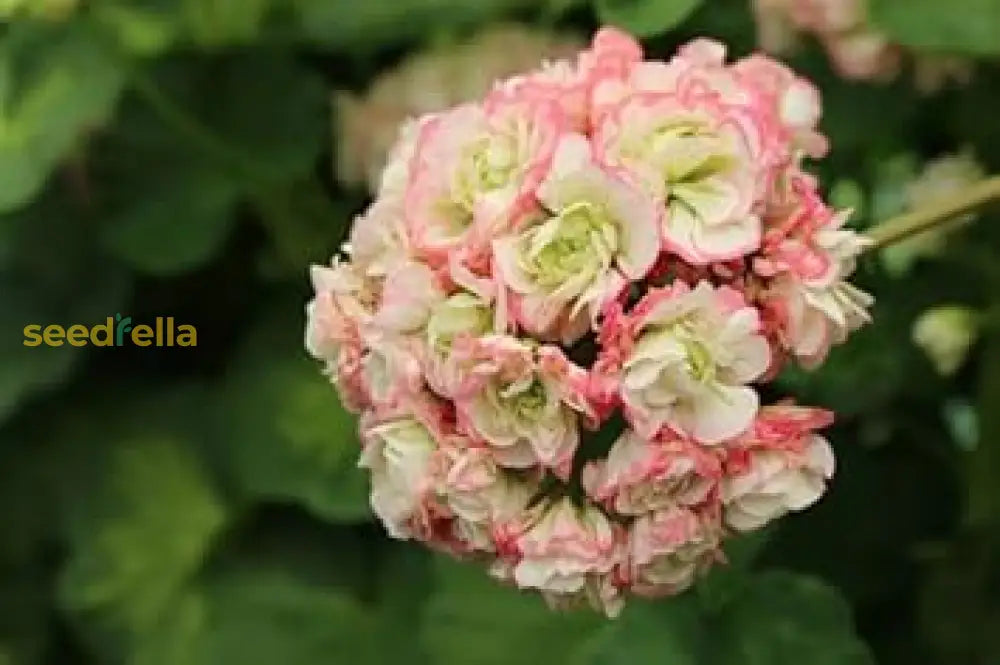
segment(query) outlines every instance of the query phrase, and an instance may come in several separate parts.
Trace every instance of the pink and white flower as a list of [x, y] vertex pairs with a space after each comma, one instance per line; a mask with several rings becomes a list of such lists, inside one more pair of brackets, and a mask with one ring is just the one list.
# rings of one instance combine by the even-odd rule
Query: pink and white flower
[[607, 598], [604, 580], [618, 564], [620, 550], [613, 527], [606, 517], [595, 507], [576, 507], [569, 498], [565, 498], [549, 504], [540, 505], [532, 509], [525, 518], [526, 530], [515, 540], [519, 559], [513, 569], [513, 578], [518, 587], [538, 589], [550, 602], [557, 604], [581, 598], [599, 602], [598, 607], [614, 617], [622, 606], [618, 597]]
[[548, 175], [538, 188], [538, 197], [545, 211], [541, 219], [515, 236], [508, 236], [494, 241], [494, 252], [502, 281], [515, 295], [517, 320], [530, 332], [571, 344], [590, 328], [605, 303], [616, 297], [628, 282], [642, 279], [655, 261], [659, 248], [659, 213], [652, 199], [630, 185], [602, 169], [592, 161], [589, 142], [583, 135], [569, 134], [561, 142]]
[[567, 477], [579, 439], [580, 410], [586, 408], [586, 402], [551, 362], [541, 362], [546, 354], [537, 352], [528, 344], [509, 336], [493, 335], [471, 342], [466, 348], [455, 351], [464, 366], [467, 380], [454, 398], [460, 421], [473, 437], [480, 439], [491, 448], [496, 457], [503, 465], [518, 468], [527, 468], [539, 465], [551, 469], [560, 476]]
[[821, 410], [787, 406], [765, 407], [752, 429], [734, 448], [729, 470], [722, 484], [722, 497], [726, 524], [737, 531], [755, 530], [791, 511], [800, 511], [812, 505], [822, 496], [835, 468], [833, 452], [827, 440], [814, 431], [829, 424], [831, 415]]
[[756, 390], [746, 385], [762, 375], [770, 363], [770, 348], [761, 333], [757, 310], [747, 304], [738, 292], [725, 288], [716, 289], [703, 281], [692, 289], [679, 282], [670, 287], [651, 291], [636, 307], [633, 317], [634, 342], [621, 370], [621, 394], [627, 415], [634, 429], [643, 437], [653, 438], [664, 426], [704, 444], [717, 444], [740, 433], [753, 421], [759, 402]]
[[486, 109], [476, 104], [467, 104], [442, 113], [426, 121], [421, 128], [411, 166], [411, 175], [405, 194], [405, 218], [409, 236], [416, 252], [433, 264], [445, 263], [449, 251], [459, 247], [485, 248], [494, 235], [509, 229], [535, 206], [534, 191], [547, 171], [560, 136], [566, 126], [566, 119], [555, 104], [520, 100], [509, 100]]
[[819, 201], [814, 192], [805, 192], [800, 206], [778, 227], [769, 231], [762, 258], [755, 263], [756, 271], [772, 279], [763, 299], [777, 309], [784, 320], [783, 344], [806, 367], [815, 367], [823, 361], [832, 345], [843, 343], [849, 334], [870, 321], [868, 310], [874, 302], [873, 298], [847, 281], [855, 268], [857, 256], [871, 244], [870, 240], [845, 227], [850, 211], [834, 213]]
[[374, 426], [364, 433], [366, 441], [359, 465], [370, 470], [372, 486], [371, 507], [393, 538], [406, 539], [414, 537], [412, 521], [420, 519], [420, 512], [427, 510], [427, 501], [432, 500], [435, 481], [432, 472], [438, 447], [435, 437], [424, 424], [412, 417], [393, 420]]
[[626, 429], [611, 448], [606, 459], [591, 463], [584, 469], [583, 484], [590, 498], [618, 514], [635, 516], [676, 506], [690, 507], [708, 503], [716, 492], [722, 469], [720, 457], [711, 451], [691, 441], [667, 434], [654, 440], [644, 439], [631, 430]]
[[362, 330], [369, 325], [380, 297], [380, 284], [362, 273], [361, 268], [352, 264], [335, 261], [330, 267], [312, 266], [311, 275], [315, 295], [306, 308], [307, 321], [305, 333], [305, 347], [309, 354], [324, 363], [326, 372], [341, 391], [346, 406], [353, 409], [363, 408], [368, 402], [367, 392], [361, 372], [365, 346], [362, 340]]
[[537, 483], [515, 477], [499, 465], [491, 452], [487, 448], [470, 447], [454, 452], [450, 464], [450, 468], [437, 489], [455, 517], [455, 526], [464, 540], [475, 549], [490, 552], [494, 551], [493, 528], [499, 524], [505, 524], [519, 517], [527, 508], [529, 501], [537, 491]]
[[674, 506], [646, 514], [636, 519], [631, 528], [628, 574], [633, 592], [640, 596], [657, 597], [678, 594], [690, 587], [698, 575], [706, 571], [720, 556], [720, 547], [722, 531], [716, 520], [686, 508]]
[[758, 157], [764, 141], [761, 126], [742, 109], [721, 104], [713, 95], [681, 95], [674, 93], [639, 93], [627, 98], [606, 115], [595, 131], [595, 146], [602, 161], [642, 185], [666, 210], [661, 225], [666, 249], [697, 265], [739, 257], [756, 249], [760, 242], [761, 224], [754, 208], [755, 198], [766, 180]]

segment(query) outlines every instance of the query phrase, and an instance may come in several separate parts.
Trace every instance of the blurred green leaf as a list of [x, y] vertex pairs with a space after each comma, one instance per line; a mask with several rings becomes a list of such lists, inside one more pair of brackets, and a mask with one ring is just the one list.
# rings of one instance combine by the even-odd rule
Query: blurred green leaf
[[259, 33], [263, 23], [273, 4], [273, 0], [183, 0], [184, 14], [192, 36], [196, 43], [210, 46], [227, 45], [251, 42]]
[[329, 2], [322, 0], [292, 0], [298, 11], [302, 31], [306, 38], [323, 45], [361, 52], [374, 50], [384, 45], [427, 36], [433, 33], [455, 28], [475, 26], [488, 20], [505, 16], [517, 9], [533, 6], [529, 0], [370, 0], [360, 3], [349, 3], [343, 0]]
[[721, 623], [711, 635], [714, 662], [723, 665], [797, 665], [803, 663], [814, 665], [874, 665], [874, 659], [864, 643], [855, 636], [850, 609], [840, 594], [816, 579], [791, 573], [774, 571], [755, 576], [741, 598], [721, 616]]
[[156, 56], [171, 47], [180, 36], [183, 27], [180, 16], [169, 3], [158, 0], [106, 0], [92, 4], [91, 11], [95, 23], [114, 36], [123, 50], [131, 55], [144, 56]]
[[599, 18], [604, 22], [618, 26], [640, 37], [649, 37], [661, 34], [679, 25], [698, 8], [703, 0], [594, 0]]
[[104, 242], [110, 252], [136, 269], [152, 274], [167, 275], [188, 271], [208, 261], [218, 250], [231, 230], [235, 220], [233, 208], [240, 196], [240, 188], [235, 180], [197, 159], [181, 157], [172, 165], [165, 150], [156, 155], [161, 160], [159, 169], [140, 177], [136, 187], [126, 190], [131, 202], [110, 220], [104, 234]]
[[[323, 377], [320, 366], [307, 357], [302, 347], [303, 315], [286, 306], [271, 310], [254, 331], [225, 381], [219, 439], [236, 484], [251, 495], [266, 499], [298, 501], [321, 519], [350, 522], [366, 520], [369, 516], [367, 475], [356, 466], [360, 452], [356, 418], [340, 406], [334, 387]], [[295, 296], [290, 296], [288, 304], [295, 305]]]
[[108, 212], [103, 241], [113, 253], [143, 272], [166, 275], [192, 270], [213, 257], [233, 227], [235, 204], [241, 200], [255, 201], [263, 214], [279, 218], [271, 224], [291, 236], [312, 218], [300, 222], [289, 205], [286, 192], [295, 189], [300, 179], [311, 177], [311, 170], [327, 139], [327, 106], [322, 84], [285, 55], [251, 52], [235, 56], [218, 57], [209, 69], [191, 68], [189, 59], [177, 58], [159, 64], [148, 74], [138, 74], [137, 93], [124, 108], [122, 122], [100, 147], [96, 176], [102, 183], [114, 183], [104, 202]]
[[103, 0], [93, 3], [92, 11], [96, 22], [115, 36], [122, 48], [128, 53], [145, 57], [160, 55], [173, 48], [195, 46], [209, 50], [252, 44], [265, 29], [268, 17], [277, 4], [275, 0]]
[[980, 368], [978, 401], [979, 442], [975, 449], [964, 460], [967, 470], [968, 495], [965, 518], [968, 523], [981, 528], [1000, 528], [1000, 494], [997, 490], [1000, 479], [1000, 334], [995, 329], [983, 343], [984, 351]]
[[523, 592], [507, 587], [488, 577], [482, 565], [452, 562], [439, 555], [435, 562], [437, 577], [436, 590], [429, 600], [424, 613], [421, 631], [431, 662], [437, 665], [499, 665], [509, 663], [514, 652], [518, 661], [526, 665], [546, 665], [557, 662], [565, 662], [568, 655], [588, 635], [599, 629], [608, 620], [588, 610], [566, 613], [553, 612], [537, 593]]
[[434, 589], [434, 565], [436, 554], [407, 542], [390, 541], [379, 525], [379, 549], [383, 556], [378, 568], [377, 589], [378, 617], [383, 631], [391, 631], [396, 637], [383, 645], [383, 657], [388, 661], [405, 659], [408, 663], [436, 665], [436, 661], [430, 660], [420, 630], [422, 611]]
[[239, 663], [243, 665], [273, 665], [278, 662], [298, 665], [324, 665], [333, 661], [364, 665], [381, 663], [379, 639], [369, 611], [349, 596], [326, 587], [306, 583], [292, 574], [263, 570], [243, 569], [218, 575], [193, 588], [176, 603], [168, 617], [135, 651], [127, 665], [218, 665], [222, 663]]
[[42, 665], [47, 643], [49, 601], [48, 579], [36, 561], [31, 565], [15, 568], [0, 568], [0, 664], [5, 655], [11, 665]]
[[102, 48], [86, 23], [78, 22], [57, 25], [23, 22], [16, 22], [6, 29], [0, 39], [0, 213], [23, 206], [39, 193], [51, 172], [87, 131], [99, 128], [111, 114], [124, 81], [124, 73]]
[[920, 630], [925, 642], [944, 663], [989, 663], [1000, 662], [1000, 635], [996, 632], [1000, 624], [1000, 600], [995, 592], [1000, 562], [994, 533], [969, 531], [963, 534], [948, 546], [946, 550], [928, 561], [928, 574], [920, 590], [916, 606]]
[[62, 607], [85, 618], [97, 618], [99, 624], [128, 635], [140, 635], [156, 626], [185, 583], [198, 571], [209, 548], [227, 520], [227, 510], [198, 461], [181, 441], [156, 434], [122, 441], [114, 451], [99, 492], [74, 530], [71, 556], [59, 583]]
[[913, 49], [977, 55], [995, 55], [1000, 53], [1000, 5], [994, 0], [952, 0], [948, 2], [937, 0], [871, 0], [870, 9], [873, 22], [894, 40]]
[[689, 593], [681, 597], [665, 599], [656, 602], [636, 600], [630, 602], [620, 618], [609, 622], [591, 635], [580, 634], [581, 643], [570, 661], [572, 665], [629, 665], [633, 663], [668, 663], [672, 665], [703, 665], [702, 645], [707, 627], [697, 605]]
[[721, 611], [705, 611], [691, 593], [654, 602], [632, 601], [619, 620], [610, 623], [584, 641], [572, 661], [576, 665], [630, 665], [634, 663], [669, 663], [673, 665], [777, 665], [807, 663], [821, 665], [874, 665], [865, 645], [855, 636], [849, 608], [837, 592], [812, 578], [791, 573], [774, 571], [750, 576]]
[[752, 578], [752, 567], [769, 542], [773, 533], [774, 528], [765, 528], [757, 531], [732, 538], [724, 544], [725, 562], [713, 567], [707, 576], [699, 581], [695, 590], [703, 606], [712, 611], [720, 610], [740, 595]]
[[128, 292], [128, 281], [122, 270], [94, 249], [92, 235], [87, 223], [67, 200], [53, 194], [47, 195], [30, 207], [0, 219], [0, 226], [9, 229], [6, 257], [0, 252], [0, 302], [7, 324], [0, 326], [0, 421], [4, 421], [27, 397], [55, 388], [86, 355], [88, 350], [67, 345], [26, 347], [23, 329], [29, 325], [92, 325], [114, 315]]

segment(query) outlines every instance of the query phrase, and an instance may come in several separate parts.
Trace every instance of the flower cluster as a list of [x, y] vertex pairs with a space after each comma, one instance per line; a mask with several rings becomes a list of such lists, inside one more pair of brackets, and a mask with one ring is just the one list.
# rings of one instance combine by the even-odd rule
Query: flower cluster
[[843, 226], [847, 215], [828, 208], [800, 161], [823, 156], [827, 141], [817, 130], [821, 99], [812, 85], [768, 57], [756, 55], [730, 64], [720, 43], [696, 39], [667, 62], [644, 60], [641, 47], [627, 35], [605, 28], [578, 57], [498, 83], [484, 100], [422, 117], [406, 126], [384, 173], [376, 200], [355, 222], [344, 256], [311, 272], [316, 295], [309, 305], [306, 343], [350, 407], [361, 413], [361, 465], [372, 473], [372, 507], [393, 537], [417, 540], [458, 557], [481, 561], [497, 579], [540, 592], [555, 607], [588, 603], [614, 616], [628, 593], [657, 596], [679, 593], [722, 557], [722, 540], [810, 505], [819, 498], [835, 468], [831, 448], [818, 432], [833, 420], [827, 411], [784, 403], [762, 407], [757, 388], [789, 361], [814, 366], [867, 319], [871, 297], [846, 282], [866, 241]]
[[[786, 52], [794, 45], [798, 33], [806, 33], [814, 36], [822, 45], [828, 54], [835, 69], [846, 79], [885, 81], [895, 78], [902, 69], [904, 50], [870, 22], [866, 0], [752, 0], [761, 46], [768, 51], [777, 53]], [[971, 64], [960, 58], [937, 55], [914, 57], [914, 65], [917, 87], [924, 92], [934, 92], [949, 80], [967, 83], [971, 75]]]

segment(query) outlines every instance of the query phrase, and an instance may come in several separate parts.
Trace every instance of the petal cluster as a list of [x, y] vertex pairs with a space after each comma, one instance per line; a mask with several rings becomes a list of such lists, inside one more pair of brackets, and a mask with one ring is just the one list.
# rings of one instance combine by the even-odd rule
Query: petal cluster
[[484, 99], [418, 118], [403, 127], [373, 203], [355, 222], [349, 242], [329, 266], [314, 266], [305, 343], [361, 422], [361, 465], [372, 474], [372, 508], [393, 537], [418, 540], [435, 549], [480, 563], [498, 580], [540, 592], [554, 608], [588, 604], [614, 617], [629, 594], [659, 596], [680, 593], [722, 558], [722, 542], [818, 501], [835, 469], [831, 447], [818, 432], [833, 422], [828, 411], [785, 404], [762, 406], [759, 388], [790, 361], [813, 367], [867, 319], [872, 299], [848, 281], [866, 241], [845, 226], [848, 214], [829, 208], [801, 161], [824, 156], [828, 144], [818, 129], [821, 98], [809, 81], [760, 54], [729, 64], [722, 44], [702, 39], [686, 45], [668, 62], [644, 60], [640, 44], [619, 31], [604, 28], [578, 56], [499, 82]]

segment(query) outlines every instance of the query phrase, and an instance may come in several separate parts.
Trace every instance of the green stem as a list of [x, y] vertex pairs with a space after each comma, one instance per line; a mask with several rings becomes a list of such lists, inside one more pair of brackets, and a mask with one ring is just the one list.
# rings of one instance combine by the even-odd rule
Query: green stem
[[993, 201], [1000, 200], [1000, 175], [990, 177], [960, 191], [953, 195], [934, 204], [925, 206], [919, 210], [900, 215], [877, 225], [865, 234], [874, 241], [873, 249], [880, 249], [896, 243], [923, 232], [946, 225], [962, 214], [967, 213]]

